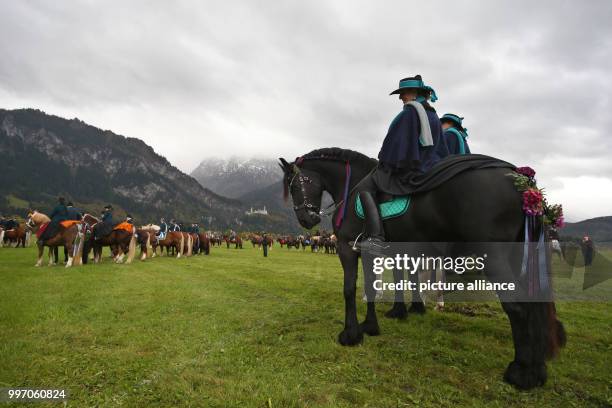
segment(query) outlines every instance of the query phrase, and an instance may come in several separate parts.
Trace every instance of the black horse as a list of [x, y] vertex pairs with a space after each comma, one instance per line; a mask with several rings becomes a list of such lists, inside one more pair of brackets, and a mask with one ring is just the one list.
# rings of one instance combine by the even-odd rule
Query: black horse
[[[491, 168], [462, 172], [432, 190], [411, 196], [410, 210], [400, 217], [383, 222], [389, 242], [522, 242], [524, 235], [524, 219], [521, 197], [514, 187], [508, 168]], [[337, 250], [344, 272], [345, 325], [338, 338], [341, 345], [354, 345], [362, 342], [363, 334], [376, 335], [380, 333], [375, 308], [371, 274], [365, 274], [365, 288], [368, 301], [365, 321], [359, 324], [356, 310], [356, 286], [359, 256], [348, 244], [362, 232], [363, 221], [355, 215], [355, 186], [377, 166], [377, 161], [353, 151], [336, 148], [314, 150], [292, 163], [280, 158], [281, 166], [284, 172], [285, 195], [291, 194], [297, 218], [303, 227], [310, 229], [320, 222], [321, 197], [324, 190], [331, 194], [335, 203], [339, 205], [348, 186], [350, 196], [346, 203], [346, 217], [338, 229], [334, 223], [334, 232], [337, 237]], [[498, 293], [504, 310], [508, 316], [511, 324], [515, 356], [505, 371], [504, 379], [522, 390], [544, 385], [547, 377], [546, 360], [554, 357], [565, 342], [565, 334], [562, 324], [556, 318], [554, 302], [521, 302], [505, 299], [503, 293]], [[514, 275], [516, 263], [521, 263], [521, 254], [493, 256], [489, 252], [489, 259], [497, 261], [487, 263], [485, 273], [490, 281], [499, 281]], [[388, 315], [392, 317], [404, 317], [406, 309], [403, 300], [397, 301]], [[346, 174], [350, 174], [349, 183], [345, 185]], [[346, 171], [349, 164], [351, 172]], [[338, 215], [339, 207], [334, 215]]]

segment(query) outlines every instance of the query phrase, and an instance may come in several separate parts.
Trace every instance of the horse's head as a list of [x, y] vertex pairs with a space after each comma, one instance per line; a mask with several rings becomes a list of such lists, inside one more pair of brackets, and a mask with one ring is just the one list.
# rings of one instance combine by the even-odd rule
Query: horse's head
[[284, 173], [283, 179], [285, 198], [291, 193], [295, 212], [299, 222], [304, 227], [309, 229], [320, 223], [320, 209], [323, 190], [319, 173], [300, 167], [294, 163], [289, 163], [284, 159], [280, 157], [280, 165]]
[[42, 224], [51, 220], [45, 215], [35, 210], [28, 213], [25, 225], [27, 230], [32, 231], [38, 228]]

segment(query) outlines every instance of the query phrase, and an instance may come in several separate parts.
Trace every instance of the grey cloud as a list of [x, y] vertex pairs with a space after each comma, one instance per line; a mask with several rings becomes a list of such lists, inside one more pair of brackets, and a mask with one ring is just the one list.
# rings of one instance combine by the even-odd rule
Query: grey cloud
[[612, 142], [606, 133], [612, 124], [610, 106], [612, 59], [612, 6], [609, 1], [551, 2], [464, 1], [416, 4], [401, 1], [379, 2], [243, 2], [153, 1], [11, 2], [4, 5], [0, 21], [0, 106], [7, 108], [30, 106], [84, 120], [146, 141], [180, 168], [190, 170], [205, 156], [249, 155], [294, 157], [317, 147], [336, 145], [376, 156], [391, 118], [401, 109], [400, 103], [388, 94], [402, 76], [420, 72], [441, 98], [435, 105], [440, 114], [451, 111], [465, 116], [474, 150], [538, 168], [541, 183], [560, 187], [558, 178], [585, 175], [612, 179], [612, 168], [607, 164]]

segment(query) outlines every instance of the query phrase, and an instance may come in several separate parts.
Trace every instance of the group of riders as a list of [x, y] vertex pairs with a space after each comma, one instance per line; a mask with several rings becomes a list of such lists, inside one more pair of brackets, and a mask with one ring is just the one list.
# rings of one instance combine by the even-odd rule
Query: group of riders
[[464, 118], [454, 113], [446, 113], [440, 118], [431, 104], [438, 99], [433, 88], [425, 83], [420, 75], [400, 79], [398, 88], [389, 95], [398, 95], [403, 104], [403, 110], [395, 116], [390, 125], [378, 156], [379, 162], [376, 171], [360, 183], [358, 190], [365, 216], [365, 230], [361, 241], [352, 243], [355, 251], [360, 252], [363, 248], [375, 252], [384, 247], [385, 235], [381, 216], [378, 209], [377, 193], [381, 192], [397, 196], [410, 194], [405, 190], [405, 181], [413, 176], [426, 174], [437, 163], [448, 156], [471, 154], [467, 139], [468, 135], [463, 123]]
[[[43, 245], [45, 241], [53, 237], [59, 231], [61, 221], [82, 221], [84, 213], [73, 205], [69, 200], [67, 203], [64, 197], [58, 197], [58, 203], [49, 216], [51, 220], [44, 231], [38, 238], [39, 245]], [[134, 218], [129, 214], [122, 220], [118, 222], [113, 216], [113, 209], [112, 205], [106, 205], [100, 215], [100, 219], [93, 227], [93, 231], [94, 239], [99, 240], [109, 235], [118, 224], [123, 222], [134, 225]], [[172, 218], [168, 223], [163, 216], [160, 220], [159, 230], [157, 235], [162, 240], [168, 232], [175, 232], [182, 231], [192, 233], [200, 233], [200, 226], [196, 223], [186, 226], [177, 222]]]

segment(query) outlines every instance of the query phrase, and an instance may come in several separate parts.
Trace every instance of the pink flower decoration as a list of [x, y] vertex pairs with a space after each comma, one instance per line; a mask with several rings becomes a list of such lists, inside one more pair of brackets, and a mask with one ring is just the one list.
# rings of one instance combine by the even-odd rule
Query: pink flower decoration
[[527, 167], [520, 167], [516, 169], [516, 172], [527, 177], [532, 178], [534, 177], [536, 173], [535, 170], [530, 167], [526, 166]]
[[529, 188], [523, 192], [523, 208], [524, 212], [528, 215], [543, 215], [543, 196], [541, 192], [537, 189], [533, 188]]

